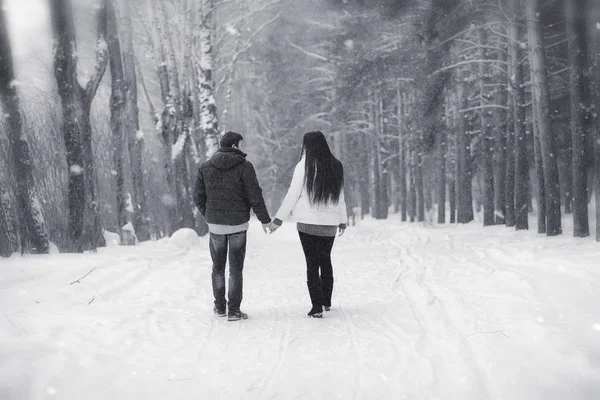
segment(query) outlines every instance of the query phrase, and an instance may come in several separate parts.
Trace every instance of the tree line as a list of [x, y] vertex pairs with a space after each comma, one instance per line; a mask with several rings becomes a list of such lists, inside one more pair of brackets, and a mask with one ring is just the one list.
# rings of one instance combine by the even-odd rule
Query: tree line
[[[575, 237], [589, 236], [589, 204], [595, 191], [596, 221], [600, 214], [600, 133], [597, 109], [600, 105], [599, 6], [588, 0], [565, 1], [513, 0], [506, 2], [478, 0], [379, 1], [375, 0], [312, 0], [301, 3], [284, 0], [135, 0], [101, 0], [93, 10], [96, 38], [78, 37], [78, 5], [68, 0], [48, 0], [53, 39], [52, 72], [54, 83], [35, 98], [17, 83], [5, 10], [0, 0], [0, 97], [3, 116], [0, 120], [0, 252], [5, 257], [15, 252], [48, 253], [51, 241], [63, 252], [91, 251], [104, 244], [104, 230], [116, 231], [122, 239], [133, 230], [140, 241], [166, 236], [185, 226], [205, 235], [207, 226], [192, 205], [191, 190], [198, 165], [217, 150], [219, 133], [231, 128], [245, 135], [271, 210], [280, 203], [296, 159], [302, 132], [318, 128], [329, 134], [335, 152], [345, 163], [349, 212], [387, 219], [389, 211], [401, 213], [401, 220], [469, 223], [480, 210], [484, 226], [499, 224], [529, 230], [529, 212], [537, 213], [537, 231], [549, 235], [562, 234], [562, 213], [572, 214]], [[81, 71], [84, 61], [92, 67], [85, 80]], [[42, 116], [31, 111], [43, 102]]]

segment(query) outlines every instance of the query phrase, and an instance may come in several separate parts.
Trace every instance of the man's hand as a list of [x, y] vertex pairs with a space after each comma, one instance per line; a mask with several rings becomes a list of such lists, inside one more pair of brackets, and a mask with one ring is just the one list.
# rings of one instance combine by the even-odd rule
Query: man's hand
[[338, 227], [338, 236], [340, 237], [344, 234], [347, 227], [347, 225], [345, 224], [340, 224]]
[[269, 231], [269, 226], [270, 228], [271, 223], [263, 223], [262, 226], [262, 228], [265, 234], [271, 233]]

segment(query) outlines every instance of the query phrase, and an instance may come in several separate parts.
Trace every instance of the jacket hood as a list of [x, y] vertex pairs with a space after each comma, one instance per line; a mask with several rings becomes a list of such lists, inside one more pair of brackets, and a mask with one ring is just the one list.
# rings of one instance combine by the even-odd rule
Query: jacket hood
[[246, 154], [239, 150], [233, 148], [225, 147], [219, 149], [210, 159], [210, 164], [216, 168], [222, 170], [228, 170], [235, 167], [241, 163], [245, 162], [246, 158]]

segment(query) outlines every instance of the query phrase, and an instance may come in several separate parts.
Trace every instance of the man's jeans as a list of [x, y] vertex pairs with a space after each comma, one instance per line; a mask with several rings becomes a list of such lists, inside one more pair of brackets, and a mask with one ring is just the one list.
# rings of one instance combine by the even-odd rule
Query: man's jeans
[[239, 310], [242, 299], [243, 289], [243, 274], [242, 276], [246, 250], [246, 231], [237, 233], [224, 235], [210, 234], [210, 251], [213, 263], [212, 276], [212, 283], [215, 300], [214, 302], [219, 310], [225, 310], [226, 303], [225, 294], [225, 270], [227, 259], [227, 255], [229, 252], [229, 277], [228, 306], [230, 311], [235, 311]]

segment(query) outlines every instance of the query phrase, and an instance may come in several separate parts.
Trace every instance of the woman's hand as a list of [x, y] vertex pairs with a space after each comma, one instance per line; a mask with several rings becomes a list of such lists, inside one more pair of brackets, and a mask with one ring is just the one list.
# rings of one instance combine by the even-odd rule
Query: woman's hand
[[273, 222], [271, 222], [268, 226], [267, 228], [270, 234], [271, 233], [275, 232], [278, 228], [279, 230], [280, 225], [278, 225]]

